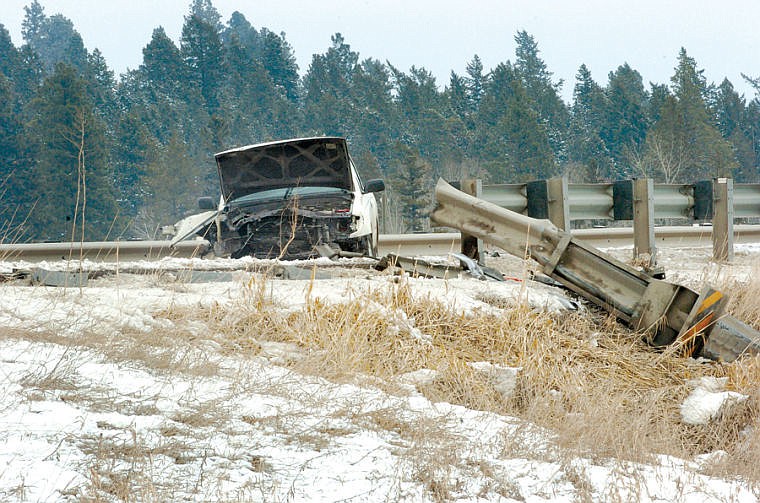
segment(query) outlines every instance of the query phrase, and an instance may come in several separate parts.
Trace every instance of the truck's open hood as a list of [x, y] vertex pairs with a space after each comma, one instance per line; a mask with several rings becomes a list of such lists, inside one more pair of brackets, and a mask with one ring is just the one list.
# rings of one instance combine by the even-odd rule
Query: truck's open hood
[[299, 186], [322, 186], [335, 187], [351, 190], [351, 180], [350, 161], [345, 139], [336, 137], [318, 137], [297, 139], [265, 143], [238, 148], [219, 153], [215, 156], [220, 178], [222, 194], [226, 202], [250, 194], [266, 190]]

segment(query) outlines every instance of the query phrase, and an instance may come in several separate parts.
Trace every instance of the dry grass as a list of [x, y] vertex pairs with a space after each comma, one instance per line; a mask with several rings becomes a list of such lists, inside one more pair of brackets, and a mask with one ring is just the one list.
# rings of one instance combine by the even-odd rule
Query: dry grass
[[166, 457], [174, 460], [177, 465], [197, 460], [202, 454], [192, 445], [171, 439], [156, 445], [144, 439], [132, 428], [126, 428], [106, 436], [78, 438], [77, 447], [90, 457], [85, 471], [89, 474], [89, 484], [76, 490], [80, 501], [157, 501], [173, 499], [173, 495], [178, 488], [165, 484], [153, 466], [154, 461], [159, 457]]
[[[372, 376], [389, 391], [398, 391], [393, 378], [422, 368], [437, 371], [433, 382], [417, 387], [432, 401], [443, 401], [521, 418], [556, 432], [559, 450], [600, 459], [651, 461], [654, 454], [667, 454], [685, 458], [719, 449], [729, 452], [720, 464], [709, 467], [715, 473], [743, 476], [760, 483], [760, 435], [754, 427], [760, 402], [754, 398], [734, 406], [708, 426], [686, 426], [680, 419], [680, 405], [690, 392], [689, 380], [702, 376], [729, 377], [729, 388], [751, 395], [760, 379], [760, 361], [749, 358], [733, 364], [700, 363], [682, 358], [673, 352], [658, 352], [645, 345], [638, 334], [628, 331], [604, 315], [536, 312], [518, 303], [496, 315], [478, 312], [464, 313], [435, 300], [414, 297], [408, 284], [402, 280], [392, 287], [363, 291], [347, 288], [345, 304], [330, 304], [310, 295], [305, 309], [285, 311], [269, 300], [267, 284], [253, 282], [245, 305], [194, 312], [217, 335], [215, 341], [232, 352], [257, 355], [265, 341], [288, 343], [301, 348], [303, 357], [288, 363], [298, 373], [317, 375], [339, 382], [350, 382], [358, 376]], [[482, 361], [521, 368], [515, 393], [507, 397], [495, 389], [492, 382], [467, 364]], [[736, 296], [731, 310], [749, 309], [745, 302], [760, 298], [757, 284], [753, 290]], [[577, 473], [575, 483], [584, 488], [583, 473]], [[449, 492], [439, 485], [430, 489], [433, 494]], [[390, 420], [386, 429], [396, 431], [401, 426]], [[446, 457], [437, 456], [446, 465]]]

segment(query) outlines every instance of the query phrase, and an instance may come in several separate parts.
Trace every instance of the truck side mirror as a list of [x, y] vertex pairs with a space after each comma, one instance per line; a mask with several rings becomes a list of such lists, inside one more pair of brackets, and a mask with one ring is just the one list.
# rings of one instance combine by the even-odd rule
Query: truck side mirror
[[213, 210], [217, 209], [217, 205], [214, 198], [208, 196], [198, 197], [198, 205], [199, 209], [204, 210]]
[[383, 179], [373, 179], [366, 182], [365, 189], [367, 193], [372, 193], [381, 192], [385, 190], [385, 185]]

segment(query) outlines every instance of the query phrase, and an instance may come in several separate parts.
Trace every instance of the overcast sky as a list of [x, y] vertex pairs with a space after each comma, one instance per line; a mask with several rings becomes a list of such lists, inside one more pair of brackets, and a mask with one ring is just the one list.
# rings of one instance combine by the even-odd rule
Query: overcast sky
[[[570, 101], [578, 67], [585, 62], [597, 82], [605, 86], [609, 72], [626, 62], [641, 73], [645, 82], [668, 83], [673, 73], [679, 48], [684, 47], [710, 82], [720, 83], [725, 76], [749, 99], [756, 94], [740, 75], [760, 76], [760, 0], [626, 0], [487, 0], [466, 2], [449, 0], [212, 0], [225, 23], [236, 9], [255, 27], [284, 33], [294, 50], [301, 75], [308, 69], [312, 54], [327, 51], [332, 33], [340, 32], [360, 57], [388, 61], [405, 72], [413, 65], [431, 70], [441, 88], [447, 84], [451, 70], [464, 75], [466, 63], [479, 54], [486, 71], [507, 60], [514, 60], [514, 34], [523, 29], [536, 38], [542, 56], [556, 80], [563, 79], [563, 98]], [[155, 27], [162, 26], [177, 44], [191, 0], [39, 0], [48, 16], [59, 13], [71, 20], [90, 51], [98, 47], [117, 74], [135, 68], [141, 63], [142, 53]], [[1, 0], [0, 22], [8, 29], [16, 46], [20, 45], [24, 7], [32, 0]]]

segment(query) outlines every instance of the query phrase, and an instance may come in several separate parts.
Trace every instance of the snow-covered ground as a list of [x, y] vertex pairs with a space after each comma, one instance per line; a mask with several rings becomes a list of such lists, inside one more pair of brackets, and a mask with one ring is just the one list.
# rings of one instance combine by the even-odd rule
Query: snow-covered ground
[[[184, 322], [182, 337], [154, 354], [140, 353], [140, 348], [121, 342], [166, 334], [184, 321], [171, 315], [184, 309], [232, 305], [250, 298], [255, 261], [169, 259], [156, 263], [120, 264], [120, 272], [91, 279], [86, 287], [56, 288], [9, 281], [0, 287], [0, 501], [136, 500], [141, 501], [438, 501], [445, 499], [468, 501], [758, 501], [753, 485], [706, 476], [699, 468], [717, 453], [691, 460], [660, 456], [654, 464], [639, 464], [611, 459], [566, 458], [553, 447], [553, 433], [518, 419], [444, 403], [432, 403], [415, 390], [415, 383], [426, 378], [425, 372], [398, 377], [404, 393], [388, 394], [368, 378], [345, 384], [296, 373], [280, 363], [293, 348], [262, 341], [262, 350], [255, 358], [226, 351], [198, 326], [195, 331]], [[542, 285], [513, 281], [498, 283], [459, 278], [449, 280], [419, 279], [408, 282], [415, 293], [440, 299], [463, 310], [496, 308], [480, 300], [489, 295], [522, 299], [539, 309], [560, 310], [571, 306], [563, 293]], [[396, 281], [392, 276], [371, 273], [362, 259], [334, 265], [319, 260], [320, 271], [331, 270], [326, 279], [267, 279], [267, 293], [283, 309], [298, 309], [311, 297], [326, 302], [343, 302], [347, 289], [380, 288]], [[661, 259], [673, 280], [699, 283], [705, 275], [722, 274], [726, 267], [708, 265], [709, 249], [663, 252]], [[681, 407], [685, 422], [707, 422], [724, 400], [744, 400], [741, 395], [724, 391], [720, 381], [694, 382], [695, 391]], [[749, 273], [760, 248], [739, 245], [734, 273]], [[181, 269], [232, 271], [206, 282], [181, 282]], [[501, 368], [475, 361], [473, 367], [496, 374], [505, 389], [518, 369]], [[0, 263], [0, 272], [35, 267], [66, 269], [62, 264]], [[109, 268], [101, 264], [85, 264], [91, 271]], [[609, 250], [621, 258], [631, 251]]]

